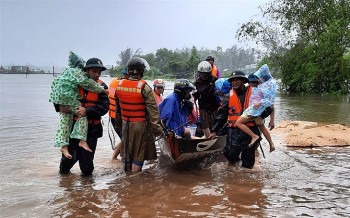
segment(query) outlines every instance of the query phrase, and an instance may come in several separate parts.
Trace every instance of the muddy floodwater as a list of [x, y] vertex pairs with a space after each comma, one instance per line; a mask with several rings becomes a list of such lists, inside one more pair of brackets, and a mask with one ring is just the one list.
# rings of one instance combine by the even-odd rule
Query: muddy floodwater
[[[142, 173], [125, 176], [121, 160], [111, 162], [112, 151], [108, 136], [108, 117], [104, 115], [104, 136], [99, 140], [95, 157], [95, 170], [92, 177], [81, 177], [78, 165], [74, 166], [70, 175], [62, 176], [58, 174], [60, 155], [59, 149], [53, 146], [53, 140], [59, 117], [48, 100], [52, 76], [47, 75], [0, 75], [0, 217], [349, 217], [350, 211], [350, 147], [296, 148], [286, 147], [278, 136], [272, 135], [277, 150], [269, 154], [266, 140], [261, 141], [267, 158], [262, 157], [260, 148], [257, 152], [257, 163], [253, 169], [245, 169], [237, 165], [231, 165], [220, 155], [207, 160], [198, 166], [180, 170], [169, 167], [166, 163], [146, 165], [146, 170]], [[307, 95], [291, 95], [279, 94], [276, 100], [276, 123], [282, 120], [300, 120], [317, 122], [321, 124], [336, 123], [350, 125], [350, 104], [348, 95], [342, 97]], [[172, 82], [167, 82], [166, 95], [171, 92]], [[112, 80], [108, 77], [101, 77], [108, 84]]]

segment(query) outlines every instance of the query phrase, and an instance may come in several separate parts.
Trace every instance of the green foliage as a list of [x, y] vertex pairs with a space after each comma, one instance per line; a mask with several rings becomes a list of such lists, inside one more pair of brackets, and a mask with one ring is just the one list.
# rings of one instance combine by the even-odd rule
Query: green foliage
[[122, 66], [117, 66], [119, 67], [112, 67], [109, 71], [111, 77], [118, 77], [122, 76], [121, 71], [126, 67]]
[[222, 72], [221, 75], [222, 78], [230, 78], [228, 77], [232, 76], [232, 71], [224, 71], [226, 72]]
[[122, 66], [126, 66], [127, 65], [127, 61], [132, 57], [135, 56], [139, 56], [140, 54], [140, 49], [139, 49], [134, 52], [131, 48], [127, 48], [125, 51], [121, 51], [121, 53], [119, 55], [120, 61], [117, 61], [117, 65], [118, 64]]
[[256, 39], [257, 43], [265, 46], [269, 53], [267, 59], [271, 61], [271, 65], [275, 69], [282, 81], [284, 88], [291, 92], [303, 92], [343, 94], [347, 92], [349, 88], [349, 66], [344, 55], [347, 50], [350, 46], [350, 0], [328, 0], [310, 1], [280, 0], [278, 1], [271, 1], [268, 6], [263, 12], [270, 23], [264, 24], [260, 21], [252, 21], [242, 25], [237, 35], [240, 39]]
[[[254, 64], [256, 57], [260, 55], [259, 51], [252, 49], [244, 49], [234, 46], [223, 52], [214, 50], [204, 49], [198, 50], [194, 45], [191, 49], [187, 48], [184, 48], [180, 50], [169, 50], [166, 48], [161, 48], [157, 50], [155, 54], [151, 53], [144, 55], [137, 54], [147, 60], [151, 68], [150, 71], [144, 73], [144, 78], [147, 79], [161, 78], [165, 79], [184, 78], [193, 79], [196, 72], [198, 63], [209, 55], [214, 56], [216, 65], [220, 71], [223, 77], [227, 74], [227, 76], [231, 75], [232, 71], [236, 69], [243, 68], [247, 65]], [[117, 61], [122, 70], [125, 65], [126, 67], [127, 58], [136, 54], [130, 49], [121, 52], [120, 57], [121, 61]], [[117, 72], [112, 71], [112, 73], [117, 74]]]
[[350, 47], [344, 54], [341, 63], [341, 68], [345, 78], [347, 78], [345, 84], [346, 82], [345, 89], [347, 89], [347, 92], [350, 93]]
[[187, 70], [190, 71], [196, 71], [193, 69], [196, 69], [198, 64], [200, 61], [200, 56], [199, 56], [197, 48], [194, 45], [191, 50], [190, 56], [186, 64]]

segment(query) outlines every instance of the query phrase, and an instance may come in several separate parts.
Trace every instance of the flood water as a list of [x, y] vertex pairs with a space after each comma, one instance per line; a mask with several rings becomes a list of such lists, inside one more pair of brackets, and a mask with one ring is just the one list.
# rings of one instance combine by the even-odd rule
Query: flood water
[[[257, 164], [252, 170], [242, 168], [238, 165], [230, 165], [223, 158], [217, 157], [191, 169], [179, 170], [155, 164], [151, 165], [144, 172], [125, 177], [120, 159], [111, 163], [112, 151], [107, 132], [108, 117], [104, 116], [104, 135], [99, 141], [95, 157], [95, 170], [92, 177], [81, 177], [78, 164], [74, 166], [70, 175], [62, 176], [57, 173], [61, 155], [58, 148], [53, 147], [53, 140], [59, 117], [48, 100], [52, 75], [7, 75], [0, 75], [0, 211], [0, 217], [350, 217], [350, 147], [301, 149], [289, 148], [282, 144], [280, 139], [272, 135], [277, 150], [268, 154], [268, 143], [263, 139], [266, 159], [257, 152]], [[350, 126], [350, 107], [349, 97], [320, 96], [310, 95], [280, 95], [276, 98], [276, 123], [285, 119], [295, 120], [314, 121], [322, 124], [331, 123], [338, 123]], [[109, 84], [111, 78], [100, 78]], [[171, 89], [170, 82], [166, 88]]]

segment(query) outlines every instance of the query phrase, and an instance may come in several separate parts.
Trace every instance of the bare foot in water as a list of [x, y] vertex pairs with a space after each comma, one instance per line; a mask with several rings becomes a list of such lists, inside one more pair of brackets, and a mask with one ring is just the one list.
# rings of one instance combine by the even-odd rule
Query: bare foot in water
[[270, 153], [274, 151], [275, 149], [275, 147], [273, 143], [271, 144], [270, 145]]
[[72, 159], [72, 157], [69, 152], [68, 149], [68, 147], [66, 146], [62, 146], [60, 150], [65, 157], [69, 159]]
[[257, 135], [253, 136], [255, 137], [252, 137], [250, 144], [247, 146], [250, 147], [261, 138]]
[[90, 152], [93, 152], [89, 147], [86, 141], [81, 140], [79, 143], [79, 146]]

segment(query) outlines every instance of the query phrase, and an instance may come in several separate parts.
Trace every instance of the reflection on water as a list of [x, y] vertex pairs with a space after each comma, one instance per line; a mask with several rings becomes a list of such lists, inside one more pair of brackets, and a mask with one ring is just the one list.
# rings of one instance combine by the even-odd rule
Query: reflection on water
[[350, 96], [330, 96], [326, 95], [324, 96], [312, 94], [306, 95], [293, 95], [279, 94], [278, 111], [279, 117], [283, 117], [283, 119], [300, 120], [305, 121], [309, 121], [321, 123], [337, 123], [346, 125], [350, 127], [350, 118], [349, 114], [350, 108]]
[[[183, 217], [187, 216], [206, 217], [294, 217], [298, 216], [329, 217], [347, 217], [350, 212], [350, 170], [350, 147], [336, 148], [295, 149], [279, 146], [275, 152], [269, 154], [267, 142], [263, 140], [266, 158], [258, 157], [257, 165], [251, 170], [228, 164], [222, 156], [209, 160], [198, 167], [186, 170], [179, 170], [151, 165], [145, 172], [125, 177], [120, 160], [110, 162], [112, 152], [107, 133], [107, 117], [103, 118], [104, 122], [105, 136], [99, 140], [95, 160], [95, 171], [92, 177], [81, 177], [79, 167], [75, 166], [70, 175], [60, 176], [58, 172], [60, 154], [57, 148], [53, 147], [53, 139], [58, 121], [58, 117], [48, 99], [52, 77], [48, 75], [31, 75], [27, 78], [23, 75], [0, 75], [0, 144], [1, 152], [0, 165], [0, 217], [156, 217]], [[276, 120], [292, 119], [312, 121], [323, 123], [342, 123], [350, 126], [349, 97], [319, 96], [296, 96], [280, 94], [276, 100], [277, 115]], [[172, 83], [168, 82], [166, 88], [171, 89]], [[280, 139], [273, 136], [278, 146]], [[103, 78], [109, 84], [110, 78]], [[13, 84], [17, 85], [13, 92]], [[172, 91], [166, 90], [166, 95]]]
[[[68, 177], [62, 177], [61, 182], [65, 188], [74, 186], [72, 190], [66, 191], [64, 196], [55, 200], [54, 205], [58, 204], [63, 207], [55, 210], [55, 215], [83, 215], [88, 210], [94, 211], [103, 216], [113, 215], [115, 217], [127, 216], [136, 217], [154, 217], [155, 215], [169, 217], [182, 216], [200, 216], [221, 217], [232, 216], [240, 214], [261, 215], [266, 205], [266, 197], [262, 193], [263, 184], [258, 181], [263, 181], [264, 178], [263, 173], [256, 173], [236, 167], [232, 171], [232, 167], [223, 162], [212, 165], [211, 167], [195, 171], [176, 171], [169, 169], [152, 169], [143, 173], [121, 178], [109, 182], [109, 188], [97, 191], [93, 189], [93, 182], [88, 185], [79, 184], [78, 187], [74, 187], [76, 182], [80, 178]], [[80, 205], [83, 201], [85, 205]]]

